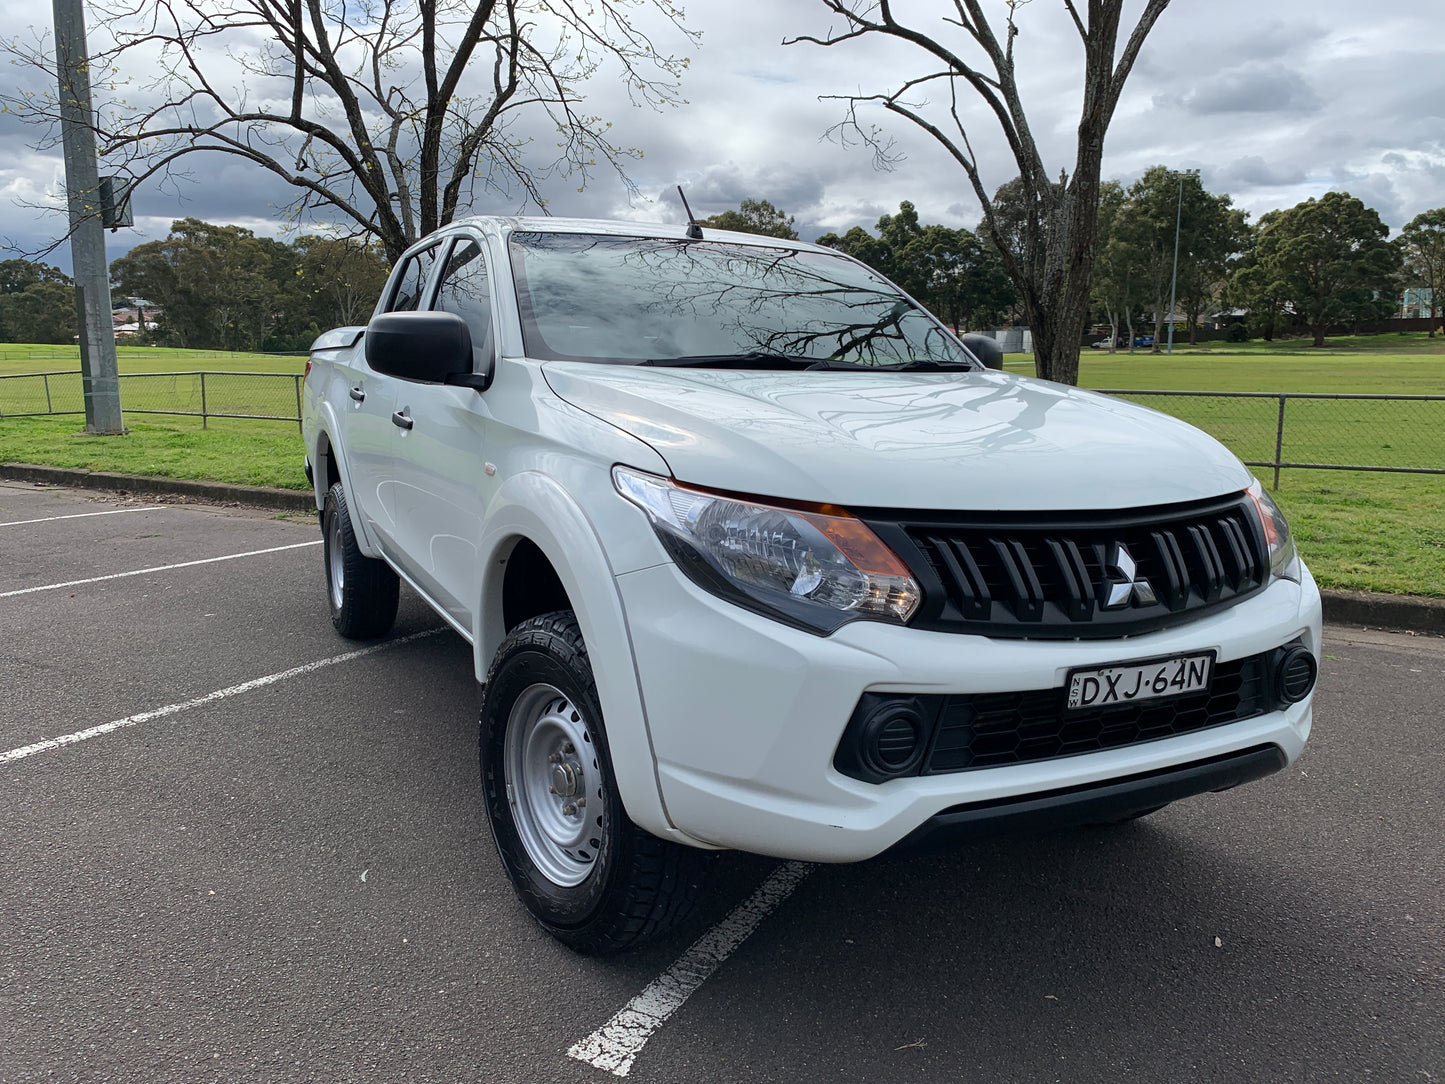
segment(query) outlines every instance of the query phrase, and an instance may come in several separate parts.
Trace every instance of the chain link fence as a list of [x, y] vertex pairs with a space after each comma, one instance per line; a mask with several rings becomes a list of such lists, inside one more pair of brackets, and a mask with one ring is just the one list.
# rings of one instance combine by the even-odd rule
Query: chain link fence
[[[212, 418], [242, 418], [300, 423], [302, 374], [191, 371], [185, 372], [119, 374], [123, 413], [193, 416], [200, 417], [204, 428]], [[81, 372], [75, 371], [0, 376], [0, 418], [64, 414], [85, 414]]]
[[[1445, 395], [1397, 395], [1109, 390], [1108, 394], [1146, 405], [1194, 424], [1222, 442], [1251, 467], [1273, 469], [1276, 489], [1281, 468], [1445, 474]], [[171, 373], [121, 374], [121, 398], [125, 413], [196, 416], [206, 425], [211, 418], [262, 419], [300, 423], [302, 374], [193, 371]], [[0, 377], [0, 417], [85, 413], [80, 371], [67, 371]]]
[[1105, 393], [1145, 405], [1187, 421], [1215, 437], [1250, 466], [1274, 470], [1274, 488], [1278, 488], [1280, 469], [1354, 470], [1400, 473], [1445, 474], [1445, 396], [1302, 393], [1232, 393], [1173, 391], [1110, 390]]

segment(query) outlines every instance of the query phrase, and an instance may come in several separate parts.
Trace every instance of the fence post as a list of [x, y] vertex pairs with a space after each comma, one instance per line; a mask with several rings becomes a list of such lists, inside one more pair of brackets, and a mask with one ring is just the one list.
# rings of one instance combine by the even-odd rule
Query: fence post
[[201, 404], [202, 408], [201, 414], [203, 422], [203, 430], [207, 428], [207, 409], [205, 371], [200, 371]]
[[1282, 458], [1282, 443], [1287, 395], [1281, 394], [1279, 398], [1276, 444], [1274, 462], [1274, 483], [1272, 487], [1276, 492], [1279, 486], [1280, 474], [1280, 466]]
[[47, 414], [53, 413], [51, 395], [47, 374], [43, 374], [44, 384], [47, 402]]
[[297, 413], [298, 431], [302, 431], [302, 394], [301, 390], [302, 376], [298, 374], [293, 374], [295, 385], [296, 409]]

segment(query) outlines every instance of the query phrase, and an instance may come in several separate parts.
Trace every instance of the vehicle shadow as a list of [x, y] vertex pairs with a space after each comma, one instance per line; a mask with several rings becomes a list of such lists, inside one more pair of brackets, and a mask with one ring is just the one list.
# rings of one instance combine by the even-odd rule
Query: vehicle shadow
[[[1320, 877], [1280, 859], [1290, 845], [1277, 839], [1256, 850], [1248, 803], [1214, 795], [1200, 806], [1174, 807], [1138, 824], [987, 842], [929, 854], [889, 855], [857, 866], [820, 866], [689, 1007], [709, 1022], [689, 1036], [691, 1060], [707, 1059], [706, 1036], [753, 1033], [753, 1062], [808, 1066], [804, 1079], [890, 1080], [1302, 1080], [1339, 1074], [1344, 1079], [1428, 1080], [1445, 1056], [1440, 1027], [1445, 955], [1428, 929], [1439, 918], [1382, 910], [1369, 882]], [[786, 1028], [758, 1026], [758, 1009]]]

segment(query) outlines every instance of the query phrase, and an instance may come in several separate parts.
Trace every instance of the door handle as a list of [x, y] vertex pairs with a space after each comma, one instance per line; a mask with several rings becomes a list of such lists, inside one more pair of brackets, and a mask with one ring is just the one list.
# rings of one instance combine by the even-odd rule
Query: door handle
[[405, 430], [412, 429], [414, 421], [406, 411], [406, 407], [404, 409], [394, 412], [391, 416], [392, 423]]
[[354, 387], [349, 390], [350, 398], [357, 402], [362, 402], [365, 398], [365, 392], [359, 387]]

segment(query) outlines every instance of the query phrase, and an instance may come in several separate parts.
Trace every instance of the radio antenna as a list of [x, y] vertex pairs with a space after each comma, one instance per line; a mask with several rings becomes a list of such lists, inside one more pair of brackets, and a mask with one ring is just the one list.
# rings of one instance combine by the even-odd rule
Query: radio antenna
[[702, 229], [694, 217], [686, 198], [681, 185], [677, 185], [677, 190], [689, 218], [687, 233], [688, 239], [699, 240], [703, 239]]

